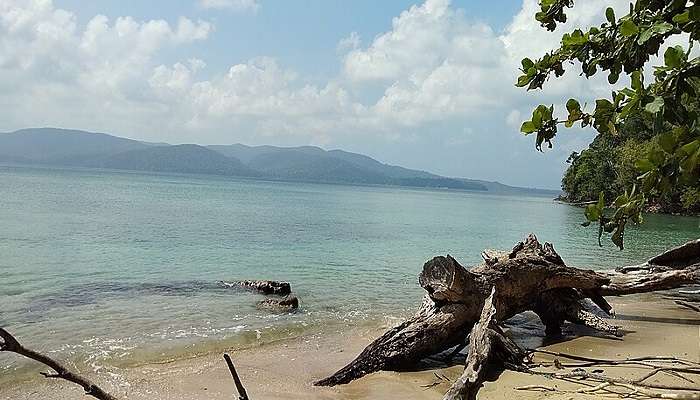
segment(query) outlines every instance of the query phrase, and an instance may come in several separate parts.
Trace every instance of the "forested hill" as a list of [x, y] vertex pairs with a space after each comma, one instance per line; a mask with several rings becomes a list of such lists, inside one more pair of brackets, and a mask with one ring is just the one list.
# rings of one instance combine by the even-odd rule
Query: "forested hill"
[[[631, 190], [632, 186], [641, 183], [636, 179], [640, 174], [639, 165], [635, 165], [635, 161], [661, 149], [658, 139], [654, 134], [650, 122], [637, 119], [627, 122], [616, 135], [598, 135], [588, 147], [580, 153], [573, 153], [568, 160], [570, 164], [562, 180], [563, 200], [574, 203], [580, 203], [598, 200], [601, 190], [608, 204], [626, 190]], [[670, 213], [695, 214], [700, 212], [700, 192], [692, 186], [677, 185], [669, 188], [663, 193], [654, 190], [647, 200], [647, 211]]]
[[147, 143], [100, 133], [48, 128], [18, 130], [11, 133], [0, 134], [0, 162], [53, 166], [79, 167], [161, 172], [205, 174], [307, 182], [388, 185], [425, 188], [444, 188], [504, 194], [522, 194], [555, 197], [559, 192], [543, 190], [512, 187], [500, 183], [444, 177], [432, 173], [385, 164], [365, 155], [338, 150], [327, 151], [318, 147], [306, 146], [298, 147], [246, 146], [242, 144], [202, 146], [193, 144], [173, 145], [162, 143]]

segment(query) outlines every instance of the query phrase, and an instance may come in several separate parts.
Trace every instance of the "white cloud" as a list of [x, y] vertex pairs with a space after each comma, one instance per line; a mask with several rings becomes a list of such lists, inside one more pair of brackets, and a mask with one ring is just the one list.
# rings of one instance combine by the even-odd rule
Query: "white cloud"
[[[112, 19], [97, 15], [81, 26], [73, 13], [55, 7], [50, 0], [0, 0], [0, 118], [3, 129], [42, 125], [64, 126], [121, 133], [140, 133], [150, 139], [169, 141], [168, 133], [189, 141], [222, 141], [324, 143], [360, 142], [373, 143], [469, 143], [476, 148], [485, 130], [502, 149], [509, 142], [522, 146], [523, 140], [515, 140], [521, 119], [539, 102], [558, 104], [574, 94], [587, 99], [610, 93], [604, 76], [587, 82], [573, 67], [564, 78], [547, 82], [545, 92], [529, 92], [513, 87], [521, 57], [535, 57], [556, 46], [563, 31], [599, 22], [609, 1], [593, 0], [579, 4], [569, 12], [569, 23], [554, 33], [546, 32], [534, 19], [537, 0], [524, 0], [521, 10], [501, 33], [450, 5], [450, 0], [428, 0], [407, 10], [393, 19], [391, 28], [364, 45], [355, 31], [337, 43], [342, 67], [337, 78], [311, 85], [302, 73], [289, 70], [270, 57], [255, 58], [216, 72], [201, 59], [162, 62], [160, 52], [207, 38], [214, 29], [210, 23], [181, 18], [175, 24], [162, 20], [139, 21], [129, 16]], [[201, 7], [256, 11], [260, 4], [253, 0], [200, 0]], [[614, 0], [613, 5], [621, 16], [627, 2]], [[559, 154], [581, 144], [560, 146]], [[432, 141], [432, 135], [443, 135], [443, 139]]]
[[352, 31], [349, 36], [340, 40], [336, 48], [339, 53], [345, 53], [349, 51], [354, 50], [360, 47], [361, 43], [361, 39], [358, 32]]
[[[538, 7], [536, 0], [525, 0], [520, 11], [502, 34], [497, 34], [487, 25], [470, 19], [460, 11], [453, 8], [448, 0], [426, 0], [423, 4], [412, 7], [393, 20], [391, 30], [380, 35], [366, 48], [354, 48], [344, 56], [343, 71], [348, 80], [356, 84], [373, 84], [385, 87], [384, 94], [372, 108], [378, 115], [406, 126], [414, 126], [429, 122], [457, 116], [468, 117], [478, 114], [493, 113], [497, 110], [520, 107], [525, 103], [529, 107], [532, 99], [544, 99], [540, 94], [527, 95], [524, 90], [514, 88], [520, 62], [524, 56], [539, 57], [547, 50], [557, 47], [563, 31], [585, 26], [602, 21], [605, 7], [611, 5], [619, 9], [627, 4], [623, 1], [592, 0], [569, 11], [569, 22], [553, 33], [545, 31], [533, 18]], [[585, 98], [607, 93], [608, 89], [604, 76], [590, 81], [578, 77], [578, 71], [570, 71], [565, 78], [549, 83], [544, 98], [555, 102], [562, 95], [578, 94]]]
[[126, 127], [131, 130], [141, 122], [139, 117], [154, 111], [149, 92], [145, 90], [148, 86], [148, 77], [152, 74], [155, 56], [163, 49], [206, 39], [212, 28], [210, 23], [181, 18], [174, 25], [162, 20], [138, 21], [131, 17], [121, 17], [113, 20], [101, 15], [94, 16], [82, 27], [78, 27], [74, 13], [56, 8], [50, 0], [2, 0], [0, 4], [0, 93], [0, 100], [3, 106], [2, 119], [6, 124], [17, 127], [43, 125], [76, 126], [115, 129]]
[[260, 4], [258, 0], [199, 0], [199, 5], [204, 8], [211, 9], [227, 9], [240, 12], [243, 11], [249, 11], [256, 12], [260, 9]]
[[[181, 17], [175, 26], [163, 20], [139, 21], [127, 16], [112, 20], [100, 15], [93, 17], [84, 28], [78, 27], [74, 14], [57, 8], [48, 0], [6, 0], [0, 4], [0, 68], [6, 72], [3, 86], [11, 86], [19, 76], [36, 92], [54, 91], [67, 97], [95, 97], [90, 106], [101, 103], [121, 106], [141, 104], [163, 111], [178, 110], [174, 116], [167, 114], [162, 117], [204, 121], [208, 118], [258, 118], [253, 123], [262, 126], [285, 117], [297, 119], [276, 125], [299, 126], [301, 117], [311, 128], [299, 127], [303, 132], [317, 132], [322, 129], [351, 130], [357, 126], [386, 132], [452, 118], [470, 118], [477, 115], [510, 115], [509, 124], [515, 109], [525, 116], [532, 102], [524, 92], [513, 87], [520, 58], [555, 46], [561, 32], [547, 33], [532, 18], [537, 6], [535, 0], [525, 0], [522, 9], [500, 36], [487, 25], [468, 18], [463, 12], [452, 7], [449, 0], [428, 0], [403, 12], [392, 21], [392, 27], [363, 48], [358, 34], [354, 32], [339, 42], [339, 49], [345, 49], [342, 76], [321, 86], [304, 84], [297, 74], [282, 67], [272, 58], [260, 58], [232, 66], [226, 73], [214, 73], [209, 79], [198, 79], [197, 74], [206, 64], [202, 59], [165, 66], [155, 62], [157, 53], [166, 47], [206, 39], [213, 27], [208, 23]], [[569, 12], [571, 25], [587, 25], [601, 17], [606, 0], [591, 0]], [[572, 73], [546, 92], [551, 97], [577, 90], [586, 91], [591, 85]], [[201, 0], [203, 7], [256, 8], [258, 3], [251, 0]], [[380, 89], [382, 94], [373, 102], [361, 101], [349, 94], [361, 92], [367, 84]]]

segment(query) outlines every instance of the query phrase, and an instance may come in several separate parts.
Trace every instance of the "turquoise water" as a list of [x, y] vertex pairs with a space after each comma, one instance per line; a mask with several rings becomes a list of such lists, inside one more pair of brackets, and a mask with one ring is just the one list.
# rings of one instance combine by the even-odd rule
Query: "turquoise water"
[[[628, 231], [628, 249], [619, 253], [609, 242], [599, 249], [592, 228], [581, 228], [582, 210], [541, 198], [507, 197], [468, 192], [270, 182], [199, 177], [0, 167], [0, 325], [9, 329], [29, 345], [75, 363], [96, 368], [115, 368], [141, 361], [161, 359], [233, 344], [249, 345], [314, 329], [341, 329], [346, 325], [401, 317], [412, 311], [423, 295], [416, 278], [424, 261], [436, 255], [449, 253], [466, 265], [480, 262], [479, 253], [483, 248], [509, 248], [531, 231], [542, 240], [550, 241], [570, 265], [603, 269], [638, 262], [663, 249], [699, 236], [699, 219], [648, 215], [646, 224]], [[232, 290], [216, 282], [244, 279], [289, 280], [303, 307], [298, 313], [275, 315], [255, 309], [259, 295]], [[14, 370], [25, 365], [16, 356], [0, 355], [0, 369]]]

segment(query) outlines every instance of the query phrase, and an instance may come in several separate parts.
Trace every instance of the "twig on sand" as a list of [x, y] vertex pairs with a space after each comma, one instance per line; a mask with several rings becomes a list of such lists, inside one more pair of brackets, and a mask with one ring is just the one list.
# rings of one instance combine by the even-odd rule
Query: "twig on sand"
[[679, 300], [676, 300], [675, 303], [686, 308], [693, 310], [697, 312], [700, 312], [700, 307], [692, 304], [688, 302]]
[[565, 358], [580, 362], [575, 364], [561, 364], [570, 367], [586, 367], [602, 365], [623, 365], [634, 364], [648, 366], [655, 368], [658, 367], [651, 363], [659, 362], [676, 363], [700, 368], [700, 363], [694, 361], [676, 357], [668, 356], [647, 356], [633, 357], [622, 359], [611, 359], [595, 358], [551, 351], [542, 349], [527, 349], [528, 353], [536, 353], [545, 354], [557, 357]]
[[553, 387], [542, 385], [524, 385], [526, 386], [515, 387], [515, 390], [532, 391], [556, 391], [558, 390]]
[[60, 363], [47, 356], [22, 346], [16, 338], [5, 329], [0, 328], [0, 352], [10, 352], [18, 354], [41, 363], [47, 366], [55, 371], [55, 373], [42, 372], [41, 374], [47, 378], [51, 378], [62, 379], [79, 385], [84, 389], [85, 394], [101, 400], [117, 400], [117, 398], [108, 393], [88, 379], [69, 370]]
[[[656, 398], [678, 400], [700, 400], [700, 387], [679, 386], [652, 382], [648, 382], [648, 379], [659, 373], [665, 373], [693, 384], [696, 382], [682, 374], [693, 374], [700, 375], [700, 363], [675, 357], [653, 356], [645, 356], [622, 359], [609, 359], [595, 358], [546, 350], [528, 349], [529, 354], [539, 353], [557, 357], [552, 365], [557, 365], [561, 368], [574, 368], [567, 371], [553, 372], [538, 371], [534, 369], [544, 364], [534, 364], [527, 372], [531, 374], [564, 381], [577, 385], [583, 385], [584, 387], [571, 391], [564, 390], [546, 386], [530, 385], [515, 389], [522, 390], [551, 390], [564, 393], [581, 393], [594, 394], [603, 392], [617, 395], [621, 397]], [[637, 379], [618, 377], [613, 377], [603, 374], [603, 370], [595, 369], [590, 372], [583, 369], [585, 367], [614, 366], [626, 366], [633, 365], [649, 368], [649, 372]], [[559, 363], [559, 358], [572, 360], [576, 363], [565, 364]]]
[[[528, 385], [514, 388], [517, 390], [549, 392], [572, 393], [572, 394], [579, 393], [594, 394], [601, 391], [617, 395], [624, 398], [634, 396], [641, 396], [649, 398], [654, 398], [676, 400], [696, 400], [700, 399], [700, 394], [690, 393], [666, 393], [658, 392], [628, 384], [620, 383], [604, 382], [594, 386], [589, 386], [572, 391], [563, 390], [548, 386], [542, 385]], [[612, 389], [619, 388], [628, 389], [627, 393]], [[573, 382], [577, 384], [582, 382]]]
[[224, 358], [228, 366], [230, 372], [234, 381], [237, 391], [239, 395], [239, 400], [250, 400], [245, 389], [236, 371], [232, 361], [228, 354], [224, 354]]
[[[554, 379], [568, 379], [575, 378], [588, 381], [599, 382], [599, 385], [589, 390], [585, 390], [586, 392], [600, 390], [612, 385], [626, 387], [626, 388], [633, 387], [641, 389], [656, 389], [676, 391], [698, 392], [697, 397], [683, 397], [683, 399], [696, 399], [700, 400], [700, 387], [693, 387], [670, 385], [655, 383], [647, 383], [640, 380], [634, 381], [626, 378], [616, 377], [612, 377], [598, 373], [594, 373], [588, 372], [582, 369], [575, 369], [570, 372], [562, 373], [557, 373], [529, 370], [528, 373]], [[664, 398], [677, 398], [675, 397], [661, 397]], [[602, 384], [607, 383], [607, 385]]]

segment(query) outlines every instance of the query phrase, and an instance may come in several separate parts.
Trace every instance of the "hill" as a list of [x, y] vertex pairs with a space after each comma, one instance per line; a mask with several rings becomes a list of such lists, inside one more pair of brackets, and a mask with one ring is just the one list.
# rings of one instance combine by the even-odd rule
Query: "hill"
[[258, 172], [251, 169], [235, 158], [228, 157], [202, 146], [190, 144], [163, 146], [153, 146], [148, 148], [128, 151], [112, 155], [105, 158], [95, 158], [83, 162], [81, 166], [98, 168], [128, 170], [163, 172], [220, 175], [231, 176], [254, 177], [261, 176]]
[[127, 151], [147, 148], [154, 145], [138, 141], [117, 137], [102, 133], [94, 133], [82, 131], [50, 128], [22, 129], [11, 133], [0, 134], [0, 161], [27, 162], [42, 164], [63, 164], [89, 157], [105, 157]]
[[494, 182], [444, 177], [424, 171], [410, 169], [383, 163], [365, 155], [338, 150], [326, 150], [312, 146], [288, 147], [264, 146], [248, 146], [240, 144], [202, 146], [193, 144], [171, 145], [164, 143], [148, 143], [101, 133], [49, 128], [35, 128], [0, 134], [0, 162], [9, 163], [30, 164], [176, 173], [206, 174], [292, 181], [404, 186], [411, 187], [442, 188], [477, 191], [501, 194], [520, 194], [556, 196], [559, 192], [543, 190], [513, 187]]

